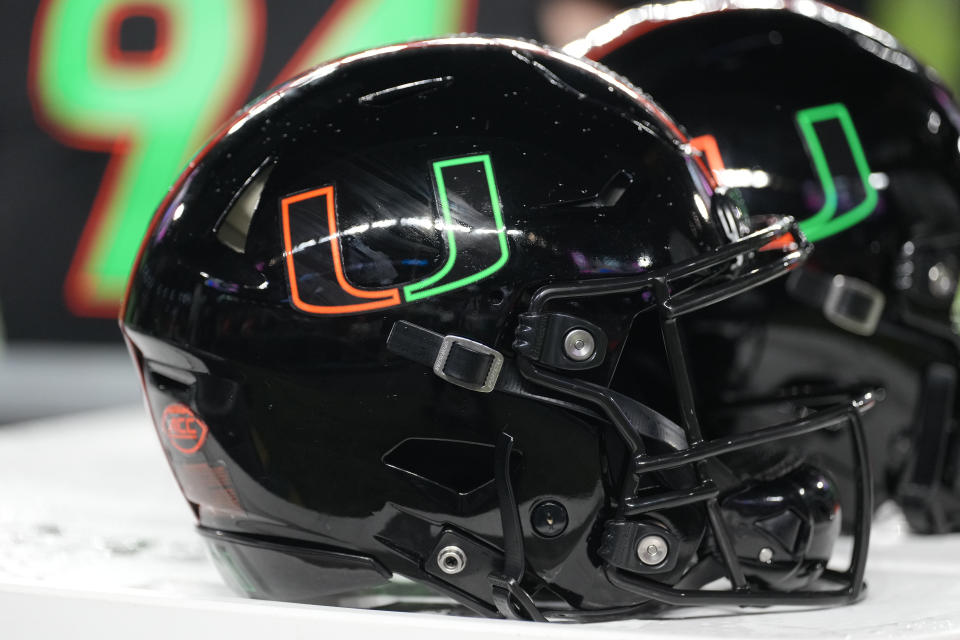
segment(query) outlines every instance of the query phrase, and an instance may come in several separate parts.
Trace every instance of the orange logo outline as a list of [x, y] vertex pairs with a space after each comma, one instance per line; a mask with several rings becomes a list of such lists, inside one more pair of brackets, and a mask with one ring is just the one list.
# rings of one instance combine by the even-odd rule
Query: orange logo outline
[[[293, 304], [303, 311], [319, 314], [333, 314], [357, 312], [393, 306], [401, 304], [399, 288], [380, 290], [365, 290], [354, 287], [347, 281], [341, 261], [340, 244], [334, 201], [334, 187], [330, 185], [281, 199], [282, 226], [287, 272]], [[341, 289], [352, 297], [360, 299], [373, 299], [373, 301], [342, 305], [316, 305], [305, 302], [301, 299], [298, 288], [290, 226], [290, 215], [289, 208], [291, 204], [320, 197], [325, 199], [329, 235], [329, 244], [332, 255], [336, 280]]]
[[[163, 432], [170, 444], [182, 453], [189, 455], [197, 452], [204, 444], [208, 431], [207, 425], [195, 415], [189, 407], [180, 403], [167, 406], [163, 412], [162, 417]], [[184, 446], [183, 441], [192, 441], [193, 445], [188, 447]]]

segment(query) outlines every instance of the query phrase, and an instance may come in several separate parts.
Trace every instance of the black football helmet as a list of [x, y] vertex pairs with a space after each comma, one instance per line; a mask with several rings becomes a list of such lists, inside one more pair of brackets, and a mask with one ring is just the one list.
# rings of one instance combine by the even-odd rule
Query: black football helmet
[[[784, 274], [803, 260], [811, 247], [789, 218], [752, 230], [732, 201], [714, 192], [713, 180], [677, 126], [647, 97], [596, 65], [520, 40], [460, 37], [386, 47], [343, 58], [292, 80], [246, 109], [193, 161], [158, 212], [134, 271], [121, 319], [165, 453], [224, 577], [236, 590], [257, 597], [317, 603], [337, 593], [379, 585], [396, 573], [427, 585], [483, 615], [533, 619], [625, 617], [659, 604], [839, 604], [860, 595], [869, 529], [869, 468], [861, 463], [858, 485], [861, 528], [847, 572], [825, 569], [839, 528], [838, 490], [830, 476], [810, 464], [740, 466], [717, 457], [823, 428], [848, 426], [862, 463], [866, 451], [858, 415], [874, 403], [868, 392], [798, 418], [715, 441], [700, 432], [678, 319]], [[618, 360], [639, 351], [660, 363], [659, 375], [618, 383]], [[700, 589], [725, 575], [730, 589]]]
[[[895, 496], [916, 532], [942, 532], [960, 529], [960, 440], [956, 435], [958, 340], [957, 280], [960, 268], [960, 113], [949, 91], [938, 82], [933, 72], [905, 51], [892, 36], [859, 17], [813, 0], [769, 1], [706, 0], [639, 7], [625, 12], [565, 49], [601, 61], [651, 93], [696, 136], [693, 140], [722, 182], [751, 214], [790, 213], [816, 247], [812, 259], [785, 280], [715, 309], [713, 317], [691, 329], [693, 342], [710, 345], [714, 363], [701, 387], [705, 410], [716, 424], [737, 430], [767, 416], [801, 415], [823, 402], [880, 385], [886, 393], [883, 411], [872, 412], [867, 423], [877, 502]], [[818, 463], [848, 478], [852, 470], [850, 451], [837, 443], [834, 431], [809, 441]]]

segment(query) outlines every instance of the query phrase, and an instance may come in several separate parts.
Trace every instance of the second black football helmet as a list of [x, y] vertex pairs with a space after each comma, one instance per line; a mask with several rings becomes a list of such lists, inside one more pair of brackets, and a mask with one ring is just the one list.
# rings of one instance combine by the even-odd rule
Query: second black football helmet
[[[957, 288], [960, 263], [960, 109], [932, 71], [902, 48], [892, 36], [862, 18], [814, 0], [703, 0], [646, 5], [625, 12], [566, 49], [602, 62], [651, 93], [686, 127], [720, 179], [753, 215], [792, 214], [817, 248], [810, 260], [787, 279], [716, 310], [712, 318], [697, 324], [694, 341], [716, 360], [700, 383], [708, 416], [736, 431], [760, 420], [796, 415], [867, 387], [883, 387], [887, 400], [866, 419], [878, 501], [895, 497], [916, 532], [942, 532], [960, 529], [960, 445], [957, 430], [957, 382], [960, 341]], [[818, 464], [850, 478], [852, 454], [830, 430], [810, 442]]]

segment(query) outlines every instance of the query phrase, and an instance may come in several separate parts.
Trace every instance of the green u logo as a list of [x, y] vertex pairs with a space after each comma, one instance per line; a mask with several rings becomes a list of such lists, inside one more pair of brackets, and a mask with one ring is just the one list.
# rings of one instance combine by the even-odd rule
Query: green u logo
[[[800, 223], [800, 227], [809, 240], [816, 241], [839, 233], [855, 225], [870, 215], [878, 203], [878, 194], [869, 181], [870, 171], [862, 145], [846, 106], [840, 103], [835, 103], [801, 110], [795, 116], [823, 190], [825, 201], [823, 207], [811, 217]], [[838, 194], [835, 182], [822, 145], [815, 129], [815, 124], [835, 119], [840, 124], [864, 189], [864, 199], [852, 208], [838, 215]]]

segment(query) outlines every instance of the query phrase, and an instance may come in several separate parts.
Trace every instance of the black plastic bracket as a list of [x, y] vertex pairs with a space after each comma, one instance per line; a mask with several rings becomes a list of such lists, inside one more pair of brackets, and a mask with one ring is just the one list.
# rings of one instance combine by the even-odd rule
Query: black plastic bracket
[[[606, 523], [598, 555], [612, 566], [639, 574], [652, 575], [670, 572], [675, 568], [679, 554], [679, 544], [674, 535], [664, 527], [653, 523], [621, 520], [611, 520]], [[654, 565], [645, 564], [640, 560], [637, 552], [639, 541], [648, 536], [658, 536], [664, 540], [668, 550], [662, 562]]]
[[[570, 315], [557, 313], [524, 313], [519, 315], [519, 322], [513, 347], [517, 353], [534, 361], [553, 368], [568, 370], [581, 370], [593, 368], [602, 364], [607, 350], [608, 340], [604, 331], [598, 325]], [[578, 329], [586, 330], [592, 336], [594, 343], [593, 353], [589, 358], [579, 361], [571, 358], [564, 352], [564, 339], [572, 331]]]

